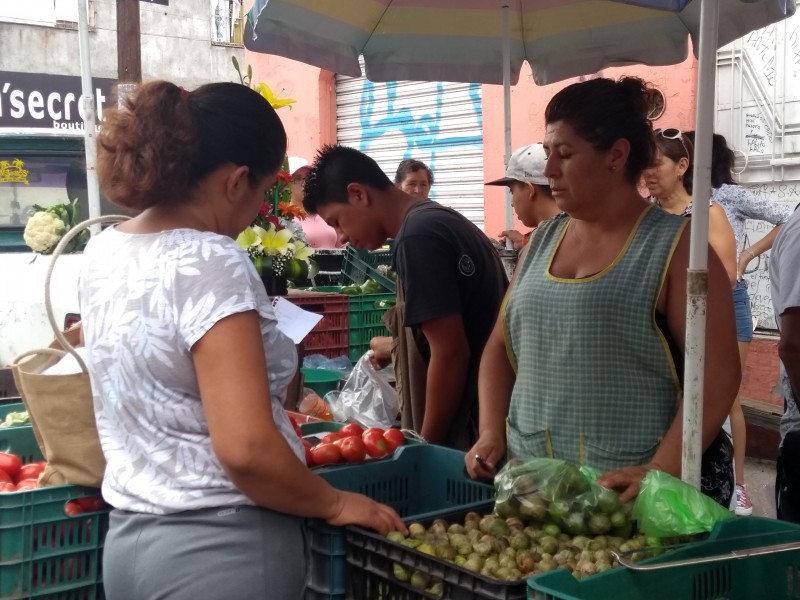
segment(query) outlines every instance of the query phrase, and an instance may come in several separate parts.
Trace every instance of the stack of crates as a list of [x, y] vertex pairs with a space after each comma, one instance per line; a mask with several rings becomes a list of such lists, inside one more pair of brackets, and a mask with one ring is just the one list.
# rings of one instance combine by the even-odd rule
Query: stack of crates
[[370, 339], [377, 336], [389, 336], [390, 332], [382, 322], [383, 315], [389, 309], [379, 306], [381, 302], [395, 300], [395, 293], [387, 293], [383, 294], [373, 294], [349, 296], [350, 302], [349, 357], [354, 364], [369, 350]]
[[374, 337], [391, 335], [381, 321], [383, 314], [389, 309], [379, 307], [378, 303], [382, 301], [395, 300], [396, 285], [394, 281], [377, 270], [377, 266], [392, 266], [392, 250], [362, 251], [348, 245], [345, 250], [341, 273], [340, 284], [344, 286], [349, 285], [361, 285], [369, 279], [373, 279], [382, 285], [387, 291], [386, 293], [350, 296], [350, 318], [349, 359], [355, 363], [369, 348], [369, 342]]
[[[0, 493], [0, 598], [11, 600], [38, 598], [53, 600], [102, 600], [104, 596], [102, 584], [102, 554], [110, 509], [82, 513], [70, 516], [65, 513], [68, 501], [100, 495], [99, 489], [70, 485], [63, 485], [10, 493]], [[0, 449], [18, 455], [25, 463], [42, 460], [42, 456], [33, 434], [31, 425], [0, 429]], [[22, 404], [0, 405], [0, 418], [4, 418], [8, 412], [25, 410]]]
[[300, 293], [291, 293], [284, 298], [294, 304], [307, 311], [319, 314], [323, 317], [304, 340], [304, 354], [321, 354], [329, 358], [335, 358], [349, 355], [349, 297], [340, 294]]

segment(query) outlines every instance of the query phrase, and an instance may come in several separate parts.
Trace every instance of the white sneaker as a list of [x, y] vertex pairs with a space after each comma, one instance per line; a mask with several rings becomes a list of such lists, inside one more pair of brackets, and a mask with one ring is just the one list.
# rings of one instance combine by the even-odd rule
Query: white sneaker
[[734, 513], [739, 516], [748, 516], [752, 515], [753, 507], [749, 496], [744, 486], [742, 485], [735, 485], [735, 504]]

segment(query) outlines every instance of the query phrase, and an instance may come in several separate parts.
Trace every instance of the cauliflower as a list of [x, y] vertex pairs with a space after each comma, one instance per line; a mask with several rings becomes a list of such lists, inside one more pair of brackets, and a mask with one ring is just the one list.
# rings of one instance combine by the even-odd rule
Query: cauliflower
[[23, 236], [25, 242], [33, 251], [41, 253], [48, 253], [52, 251], [61, 239], [66, 231], [67, 227], [64, 221], [47, 211], [41, 211], [33, 214], [29, 219], [26, 225]]

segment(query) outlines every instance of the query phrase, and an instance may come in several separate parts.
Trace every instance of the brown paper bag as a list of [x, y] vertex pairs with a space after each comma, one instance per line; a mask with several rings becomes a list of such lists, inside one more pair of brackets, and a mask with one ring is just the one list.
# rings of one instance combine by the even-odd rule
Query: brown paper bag
[[[90, 381], [87, 372], [65, 375], [50, 375], [42, 373], [67, 353], [57, 339], [48, 349], [36, 350], [24, 354], [12, 364], [14, 378], [21, 397], [28, 411], [33, 431], [42, 452], [48, 463], [39, 480], [40, 486], [72, 484], [94, 487], [100, 487], [105, 467], [105, 462], [97, 432]], [[80, 328], [75, 328], [63, 334], [74, 347], [80, 345]]]
[[[100, 488], [103, 479], [105, 464], [95, 421], [93, 398], [88, 371], [83, 360], [75, 351], [75, 347], [83, 345], [80, 324], [63, 333], [55, 320], [50, 291], [51, 278], [56, 261], [74, 237], [91, 226], [128, 220], [127, 216], [111, 215], [87, 220], [75, 226], [64, 235], [55, 249], [45, 277], [45, 308], [56, 338], [49, 348], [29, 351], [16, 358], [12, 364], [13, 374], [20, 395], [28, 411], [32, 427], [39, 446], [48, 464], [39, 479], [41, 486], [70, 484]], [[82, 372], [68, 375], [42, 374], [45, 370], [69, 353], [75, 357]]]

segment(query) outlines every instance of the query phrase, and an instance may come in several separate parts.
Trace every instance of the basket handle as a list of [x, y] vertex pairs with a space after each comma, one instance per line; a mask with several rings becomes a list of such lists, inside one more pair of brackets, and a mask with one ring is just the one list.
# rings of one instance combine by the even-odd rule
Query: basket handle
[[634, 571], [652, 571], [699, 564], [703, 564], [745, 558], [800, 550], [800, 541], [780, 544], [761, 546], [744, 550], [733, 550], [727, 553], [708, 556], [647, 565], [640, 565], [627, 558], [624, 554], [612, 550], [611, 553], [618, 562], [627, 569]]
[[85, 362], [66, 338], [56, 322], [52, 304], [51, 291], [51, 280], [56, 261], [63, 253], [65, 248], [80, 232], [96, 224], [127, 221], [129, 217], [122, 215], [107, 215], [86, 220], [74, 226], [60, 240], [53, 252], [51, 260], [46, 273], [44, 285], [45, 289], [45, 307], [47, 316], [56, 338], [61, 345], [64, 351], [57, 350], [50, 348], [31, 351], [26, 352], [15, 358], [13, 362], [15, 364], [25, 357], [35, 354], [51, 354], [61, 356], [71, 354], [76, 360], [84, 373], [88, 372]]

